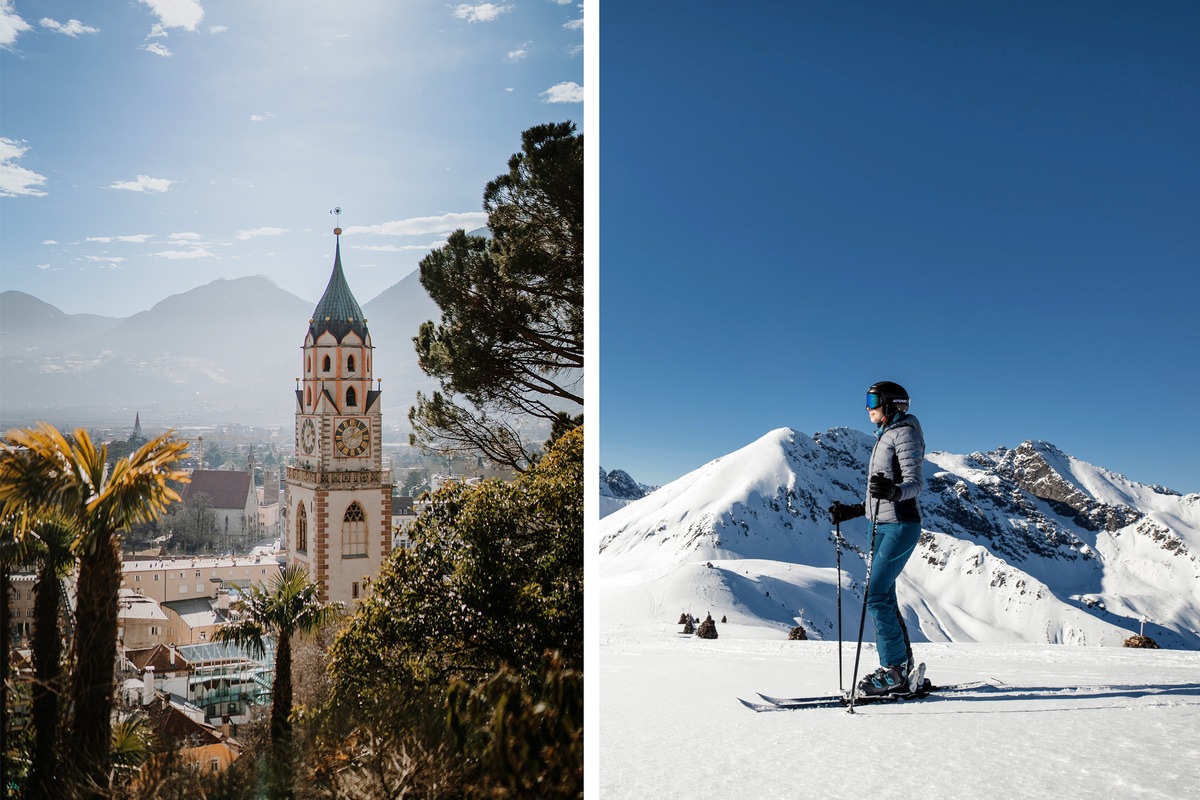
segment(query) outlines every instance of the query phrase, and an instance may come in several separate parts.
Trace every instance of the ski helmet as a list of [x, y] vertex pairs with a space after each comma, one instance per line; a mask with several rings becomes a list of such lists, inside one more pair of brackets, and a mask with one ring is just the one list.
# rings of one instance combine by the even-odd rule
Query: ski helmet
[[866, 404], [868, 409], [882, 408], [886, 417], [890, 418], [898, 411], [907, 411], [910, 402], [908, 392], [898, 384], [890, 381], [882, 381], [874, 384], [867, 389]]

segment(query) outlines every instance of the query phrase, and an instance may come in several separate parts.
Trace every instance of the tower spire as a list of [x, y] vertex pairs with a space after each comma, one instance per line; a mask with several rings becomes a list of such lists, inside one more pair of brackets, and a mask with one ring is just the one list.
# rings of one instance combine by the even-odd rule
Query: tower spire
[[[343, 271], [340, 255], [340, 236], [343, 230], [339, 227], [334, 227], [334, 233], [336, 237], [334, 267], [328, 284], [324, 293], [314, 312], [310, 327], [314, 340], [327, 331], [331, 332], [339, 342], [351, 331], [357, 333], [359, 337], [365, 339], [367, 329], [361, 308], [350, 290]], [[336, 207], [329, 212], [339, 218], [342, 211], [341, 207]]]

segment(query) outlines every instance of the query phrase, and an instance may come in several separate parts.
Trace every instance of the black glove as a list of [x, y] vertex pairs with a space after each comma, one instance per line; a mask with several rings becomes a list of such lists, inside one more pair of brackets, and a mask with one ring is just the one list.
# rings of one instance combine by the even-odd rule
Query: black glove
[[863, 504], [856, 504], [846, 505], [835, 501], [828, 509], [829, 513], [834, 524], [860, 517], [865, 515], [865, 508]]
[[894, 481], [882, 473], [878, 473], [870, 477], [869, 484], [869, 490], [870, 496], [879, 499], [891, 501], [895, 501], [900, 499], [901, 493]]

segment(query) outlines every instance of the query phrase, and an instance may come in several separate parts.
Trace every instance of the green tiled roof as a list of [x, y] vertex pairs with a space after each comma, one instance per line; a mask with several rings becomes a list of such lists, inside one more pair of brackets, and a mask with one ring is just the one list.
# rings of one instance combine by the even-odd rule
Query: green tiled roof
[[350, 331], [356, 332], [361, 338], [365, 339], [367, 331], [361, 308], [350, 290], [345, 278], [340, 259], [340, 238], [337, 243], [333, 272], [324, 293], [314, 312], [310, 330], [315, 340], [328, 330], [340, 343]]

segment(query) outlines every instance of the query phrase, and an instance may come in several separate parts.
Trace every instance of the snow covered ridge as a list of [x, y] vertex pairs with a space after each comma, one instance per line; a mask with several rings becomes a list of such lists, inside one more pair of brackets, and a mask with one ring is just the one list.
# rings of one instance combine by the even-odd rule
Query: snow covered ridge
[[618, 469], [607, 473], [601, 466], [599, 484], [600, 506], [600, 516], [603, 517], [635, 500], [640, 499], [657, 488], [638, 483], [627, 473]]
[[[1117, 646], [1142, 628], [1163, 647], [1200, 649], [1200, 497], [1142, 484], [1077, 459], [1044, 442], [1026, 442], [1015, 448], [963, 456], [940, 452], [927, 453], [922, 509], [924, 534], [898, 585], [909, 631], [917, 641], [1068, 643]], [[810, 436], [784, 427], [612, 512], [600, 522], [599, 588], [604, 625], [676, 619], [682, 610], [728, 616], [730, 623], [774, 627], [783, 633], [799, 623], [815, 638], [836, 639], [837, 550], [826, 510], [833, 501], [856, 502], [865, 495], [865, 467], [874, 439], [866, 433], [841, 427]], [[849, 610], [860, 607], [870, 530], [862, 519], [842, 524], [843, 626], [850, 629]]]

